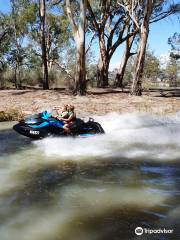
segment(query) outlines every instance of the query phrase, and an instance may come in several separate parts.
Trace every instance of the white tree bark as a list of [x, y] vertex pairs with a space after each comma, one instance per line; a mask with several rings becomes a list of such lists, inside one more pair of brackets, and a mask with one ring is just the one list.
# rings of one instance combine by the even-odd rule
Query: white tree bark
[[67, 15], [71, 25], [72, 29], [73, 36], [76, 44], [76, 69], [75, 82], [74, 93], [77, 94], [84, 95], [86, 91], [86, 78], [85, 59], [85, 30], [86, 18], [87, 0], [80, 0], [80, 22], [78, 26], [77, 25], [75, 22], [72, 12], [72, 10], [70, 0], [66, 0], [66, 3]]
[[41, 42], [42, 55], [43, 69], [43, 89], [49, 89], [48, 71], [48, 67], [47, 52], [46, 36], [45, 32], [46, 16], [46, 5], [45, 1], [47, 0], [39, 0], [39, 12], [40, 20]]
[[147, 0], [146, 6], [145, 7], [143, 20], [141, 25], [140, 38], [137, 54], [136, 60], [134, 73], [133, 76], [133, 82], [131, 92], [132, 95], [142, 96], [142, 79], [144, 64], [145, 58], [145, 54], [148, 36], [149, 35], [149, 31], [150, 17], [152, 12], [153, 6], [153, 0]]

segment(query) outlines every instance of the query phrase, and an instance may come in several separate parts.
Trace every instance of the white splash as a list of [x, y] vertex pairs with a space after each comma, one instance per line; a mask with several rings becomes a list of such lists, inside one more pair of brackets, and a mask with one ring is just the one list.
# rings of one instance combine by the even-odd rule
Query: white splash
[[158, 160], [161, 159], [165, 160], [172, 159], [170, 160], [177, 159], [180, 155], [179, 145], [180, 145], [180, 115], [161, 117], [142, 114], [124, 114], [112, 113], [104, 116], [94, 116], [95, 121], [99, 122], [105, 130], [106, 134], [89, 138], [62, 138], [58, 137], [54, 138], [49, 138], [35, 142], [38, 148], [48, 157], [52, 156], [61, 159], [69, 158], [74, 159], [94, 157], [114, 157], [139, 158], [149, 158]]

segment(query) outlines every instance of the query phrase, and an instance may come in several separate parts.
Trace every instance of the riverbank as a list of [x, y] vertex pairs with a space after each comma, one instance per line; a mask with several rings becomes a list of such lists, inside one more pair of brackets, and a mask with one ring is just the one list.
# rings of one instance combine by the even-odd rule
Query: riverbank
[[0, 90], [0, 121], [17, 120], [25, 115], [44, 110], [51, 110], [54, 105], [62, 106], [66, 103], [70, 103], [75, 105], [77, 113], [82, 115], [87, 113], [92, 114], [99, 115], [106, 114], [110, 112], [117, 112], [121, 113], [132, 112], [144, 112], [154, 114], [166, 114], [178, 112], [180, 108], [180, 98], [177, 96], [162, 96], [159, 91], [147, 92], [141, 97], [131, 96], [128, 92], [123, 92], [119, 89], [115, 90], [109, 89], [93, 89], [85, 96], [74, 96], [70, 95], [67, 91], [63, 90], [45, 90], [47, 91], [39, 90]]

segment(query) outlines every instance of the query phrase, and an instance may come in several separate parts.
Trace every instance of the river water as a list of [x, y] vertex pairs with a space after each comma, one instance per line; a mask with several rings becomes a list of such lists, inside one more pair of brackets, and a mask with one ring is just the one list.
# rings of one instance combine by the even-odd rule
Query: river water
[[[159, 240], [180, 239], [180, 200], [180, 112], [173, 116], [165, 116], [161, 117], [142, 114], [122, 114], [113, 113], [103, 116], [95, 116], [95, 119], [101, 123], [106, 132], [106, 135], [88, 138], [49, 138], [37, 141], [33, 141], [18, 134], [12, 130], [13, 123], [0, 123], [0, 240], [108, 240], [155, 239]], [[145, 234], [137, 236], [134, 231], [137, 226], [148, 229], [160, 229], [173, 230], [173, 233]]]

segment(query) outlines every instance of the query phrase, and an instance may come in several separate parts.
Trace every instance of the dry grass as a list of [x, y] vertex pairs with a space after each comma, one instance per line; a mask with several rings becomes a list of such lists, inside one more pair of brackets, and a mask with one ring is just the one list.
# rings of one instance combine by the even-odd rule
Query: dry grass
[[153, 95], [153, 93], [148, 94], [141, 97], [130, 96], [129, 94], [116, 91], [117, 92], [109, 92], [106, 90], [100, 90], [94, 89], [92, 92], [83, 97], [77, 96], [73, 96], [69, 94], [64, 91], [59, 91], [49, 90], [45, 91], [39, 90], [4, 90], [0, 91], [0, 121], [5, 120], [16, 120], [24, 115], [36, 112], [39, 112], [46, 109], [51, 110], [53, 106], [57, 105], [62, 106], [66, 103], [70, 103], [75, 105], [77, 113], [79, 113], [81, 116], [86, 113], [91, 114], [95, 114], [100, 115], [105, 114], [111, 112], [118, 112], [122, 113], [127, 112], [146, 112], [154, 114], [164, 114], [173, 113], [179, 111], [180, 107], [180, 98], [176, 97], [171, 97], [167, 98]]
[[0, 122], [5, 121], [10, 121], [19, 120], [23, 118], [24, 116], [23, 112], [19, 109], [15, 108], [7, 108], [1, 111], [0, 112]]

